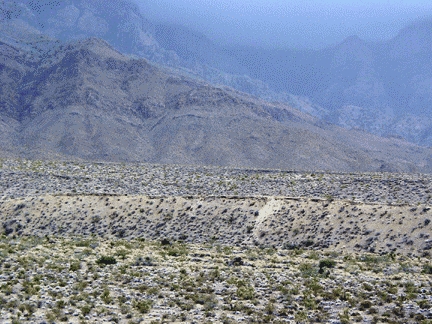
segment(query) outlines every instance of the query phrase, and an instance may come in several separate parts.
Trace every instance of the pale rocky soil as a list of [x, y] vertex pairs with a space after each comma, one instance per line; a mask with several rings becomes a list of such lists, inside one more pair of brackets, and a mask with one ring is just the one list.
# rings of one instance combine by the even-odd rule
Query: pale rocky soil
[[[432, 269], [427, 259], [412, 259], [401, 256], [380, 256], [364, 253], [338, 253], [330, 251], [312, 251], [228, 246], [214, 243], [202, 244], [187, 244], [174, 243], [168, 245], [140, 240], [110, 240], [98, 238], [20, 237], [3, 237], [1, 241], [0, 296], [2, 323], [45, 323], [56, 322], [79, 323], [296, 323], [318, 322], [329, 323], [430, 323], [432, 298], [431, 279]], [[97, 262], [103, 256], [112, 256], [118, 263], [111, 265], [102, 265]]]
[[[48, 323], [52, 322], [89, 323], [166, 323], [170, 322], [221, 323], [317, 322], [332, 323], [432, 323], [431, 207], [432, 176], [423, 174], [357, 173], [346, 174], [285, 172], [278, 170], [251, 170], [208, 167], [28, 161], [24, 160], [1, 160], [0, 165], [0, 218], [3, 234], [0, 245], [0, 318], [2, 323]], [[103, 256], [113, 256], [118, 263], [106, 266], [96, 263]]]
[[410, 256], [430, 256], [432, 241], [430, 236], [432, 228], [432, 209], [426, 205], [406, 206], [388, 206], [304, 198], [264, 197], [260, 198], [204, 197], [159, 197], [137, 196], [42, 195], [37, 197], [17, 198], [4, 200], [0, 204], [1, 219], [4, 232], [9, 235], [36, 235], [42, 237], [46, 235], [95, 235], [106, 238], [143, 238], [147, 240], [157, 240], [163, 238], [190, 243], [206, 243], [212, 241], [222, 244], [249, 246], [287, 248], [306, 247], [317, 249], [328, 248], [337, 251], [365, 251], [383, 253], [400, 253]]
[[396, 204], [432, 204], [432, 174], [370, 173], [353, 173], [301, 172], [274, 170], [238, 169], [211, 167], [139, 164], [69, 162], [51, 162], [20, 160], [0, 160], [0, 187], [2, 191], [0, 195], [6, 198], [36, 196], [44, 194], [91, 194], [104, 193], [120, 195], [177, 196], [233, 196], [252, 197], [273, 196], [294, 197], [329, 198], [369, 203]]

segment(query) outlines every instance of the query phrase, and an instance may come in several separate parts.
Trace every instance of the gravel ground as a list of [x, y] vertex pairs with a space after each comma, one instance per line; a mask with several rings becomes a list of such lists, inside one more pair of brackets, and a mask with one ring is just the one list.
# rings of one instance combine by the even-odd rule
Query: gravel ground
[[276, 170], [253, 170], [190, 166], [13, 160], [0, 160], [0, 218], [3, 234], [0, 238], [0, 322], [7, 323], [265, 323], [432, 323], [431, 204], [432, 176], [424, 174], [295, 172]]
[[56, 322], [79, 323], [312, 323], [320, 322], [325, 323], [430, 323], [432, 298], [431, 279], [432, 268], [427, 258], [414, 259], [391, 255], [381, 256], [365, 253], [336, 253], [328, 250], [320, 251], [290, 250], [263, 248], [241, 248], [234, 246], [211, 244], [202, 245], [138, 240], [111, 240], [96, 238], [68, 238], [52, 237], [1, 238], [0, 298], [2, 323], [41, 323]]
[[16, 197], [38, 196], [45, 193], [54, 194], [72, 193], [91, 194], [102, 193], [123, 195], [183, 196], [191, 195], [208, 196], [231, 196], [250, 197], [273, 196], [296, 197], [327, 198], [368, 203], [397, 204], [432, 204], [432, 174], [377, 173], [356, 173], [300, 172], [276, 170], [235, 169], [214, 167], [111, 163], [65, 162], [18, 160], [0, 160], [0, 195], [7, 198]]

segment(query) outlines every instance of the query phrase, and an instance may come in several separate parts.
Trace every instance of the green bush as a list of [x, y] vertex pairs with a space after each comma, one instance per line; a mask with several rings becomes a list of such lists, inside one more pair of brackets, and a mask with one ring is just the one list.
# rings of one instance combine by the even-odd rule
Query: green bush
[[250, 300], [254, 298], [255, 296], [255, 292], [254, 287], [253, 287], [250, 285], [245, 285], [247, 286], [242, 286], [238, 287], [236, 294], [238, 298], [245, 300]]
[[85, 305], [81, 307], [81, 311], [84, 316], [88, 315], [91, 312], [92, 306], [89, 305]]
[[76, 271], [80, 269], [81, 267], [80, 263], [78, 262], [74, 262], [70, 264], [69, 271]]
[[102, 256], [95, 262], [100, 265], [105, 265], [116, 264], [117, 262], [115, 258], [111, 256]]
[[343, 324], [347, 324], [351, 323], [348, 309], [344, 309], [343, 313], [340, 313], [339, 316], [340, 322]]
[[299, 270], [302, 276], [303, 277], [307, 278], [308, 277], [312, 277], [317, 275], [318, 273], [317, 269], [312, 264], [306, 263], [301, 263], [299, 266]]
[[430, 264], [426, 264], [428, 265], [425, 265], [424, 264], [423, 269], [422, 273], [427, 274], [431, 274], [432, 276], [432, 265]]
[[326, 268], [328, 269], [333, 268], [336, 264], [337, 263], [333, 260], [327, 259], [323, 259], [325, 260], [320, 260], [319, 265], [319, 273], [322, 274], [323, 274]]
[[163, 255], [167, 255], [173, 257], [185, 256], [188, 255], [189, 251], [187, 245], [183, 244], [174, 244], [170, 245], [165, 245], [163, 250], [162, 253]]
[[139, 300], [141, 301], [136, 301], [134, 304], [134, 306], [139, 312], [143, 314], [147, 313], [151, 310], [152, 304], [153, 303], [149, 300]]
[[333, 260], [328, 259], [324, 259], [319, 262], [319, 267], [320, 269], [327, 268], [334, 268], [334, 267], [336, 264], [337, 263]]
[[110, 291], [106, 288], [105, 288], [101, 296], [101, 299], [105, 302], [103, 303], [110, 304], [112, 302], [112, 298], [110, 296]]

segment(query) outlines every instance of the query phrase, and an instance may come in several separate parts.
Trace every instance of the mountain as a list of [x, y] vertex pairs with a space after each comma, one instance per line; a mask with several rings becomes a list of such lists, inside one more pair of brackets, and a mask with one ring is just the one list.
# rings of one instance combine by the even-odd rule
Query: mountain
[[[2, 82], [0, 92], [0, 155], [36, 157], [53, 157], [174, 163], [189, 163], [308, 169], [351, 170], [430, 170], [430, 152], [393, 137], [385, 139], [372, 136], [360, 130], [346, 131], [293, 109], [290, 105], [323, 119], [337, 121], [347, 127], [359, 128], [357, 120], [377, 122], [366, 106], [346, 105], [338, 110], [338, 105], [331, 105], [332, 91], [339, 92], [351, 79], [344, 74], [347, 66], [357, 67], [351, 56], [369, 50], [360, 39], [353, 37], [337, 48], [325, 52], [291, 51], [286, 56], [286, 51], [255, 51], [256, 55], [250, 57], [251, 49], [226, 49], [213, 43], [203, 35], [178, 26], [154, 25], [147, 21], [136, 5], [128, 0], [69, 0], [61, 1], [5, 0], [0, 3], [0, 70]], [[407, 128], [406, 123], [424, 123], [427, 119], [413, 117], [397, 124], [402, 134]], [[362, 61], [361, 71], [368, 69], [374, 56], [367, 54], [372, 57]], [[256, 98], [230, 89], [225, 85], [250, 93]], [[257, 98], [288, 103], [269, 103]], [[264, 82], [255, 77], [257, 70], [261, 75]], [[338, 71], [335, 75], [328, 73], [332, 68]], [[362, 92], [354, 86], [351, 93]], [[365, 78], [377, 73], [369, 71]], [[219, 86], [211, 86], [204, 79]], [[151, 63], [139, 57], [146, 57]]]
[[23, 157], [36, 158], [54, 157], [58, 158], [115, 161], [141, 161], [163, 163], [195, 164], [312, 170], [320, 169], [350, 171], [354, 170], [417, 171], [432, 172], [431, 151], [397, 139], [385, 139], [359, 131], [350, 131], [322, 122], [318, 119], [283, 104], [270, 103], [226, 87], [218, 87], [164, 70], [145, 60], [124, 55], [102, 39], [92, 38], [60, 44], [48, 50], [39, 60], [28, 51], [2, 42], [0, 48], [0, 68], [3, 74], [1, 88], [0, 107], [0, 126], [3, 130], [0, 151]]
[[[121, 51], [127, 53], [132, 53], [146, 50], [146, 47], [158, 47], [151, 34], [152, 25], [146, 21], [137, 5], [130, 1], [126, 0], [105, 1], [101, 0], [67, 0], [61, 1], [39, 0], [22, 0], [18, 1], [4, 0], [0, 5], [0, 14], [3, 20], [2, 27], [2, 32], [14, 38], [20, 38], [27, 33], [25, 30], [33, 30], [38, 33], [63, 41], [91, 37], [99, 37], [104, 38]], [[15, 24], [15, 30], [7, 27]]]
[[206, 65], [222, 71], [229, 71], [233, 74], [243, 74], [248, 71], [232, 56], [227, 53], [223, 47], [214, 43], [204, 35], [180, 25], [158, 24], [155, 27], [154, 37], [163, 48], [167, 50], [174, 51], [183, 61], [189, 68], [193, 69], [196, 64]]
[[261, 80], [276, 91], [292, 93], [308, 98], [315, 106], [322, 107], [326, 113], [318, 115], [325, 120], [349, 128], [359, 128], [383, 136], [401, 136], [417, 144], [432, 146], [432, 82], [432, 62], [429, 57], [432, 50], [432, 37], [431, 33], [432, 19], [425, 19], [406, 27], [394, 38], [385, 42], [375, 43], [367, 42], [356, 36], [349, 37], [337, 45], [321, 50], [310, 51], [282, 50], [265, 50], [253, 48], [230, 48], [230, 54], [246, 64], [250, 76]]
[[181, 26], [163, 25], [154, 25], [145, 19], [145, 12], [141, 12], [138, 6], [132, 0], [114, 0], [110, 1], [94, 0], [37, 1], [31, 0], [5, 0], [0, 2], [0, 40], [9, 44], [32, 51], [34, 55], [39, 55], [63, 42], [93, 37], [101, 38], [121, 52], [148, 59], [153, 62], [193, 78], [204, 80], [215, 84], [226, 85], [268, 100], [284, 101], [291, 96], [285, 93], [277, 93], [262, 81], [252, 78], [246, 74], [246, 68], [233, 57], [228, 54], [225, 49], [215, 44], [204, 36]]
[[362, 129], [381, 136], [399, 136], [420, 145], [432, 146], [432, 120], [430, 108], [432, 101], [432, 66], [429, 58], [432, 47], [432, 37], [430, 33], [432, 19], [419, 21], [403, 29], [395, 38], [385, 42], [375, 43], [367, 42], [354, 35], [337, 45], [321, 50], [263, 49], [248, 47], [224, 47], [214, 43], [204, 35], [182, 26], [150, 23], [145, 17], [146, 11], [130, 0], [67, 0], [63, 1], [3, 0], [0, 4], [0, 41], [31, 51], [33, 56], [42, 55], [63, 42], [93, 37], [101, 38], [121, 52], [144, 58], [186, 76], [220, 85], [225, 85], [269, 101], [283, 102], [326, 121], [351, 129]]
[[339, 119], [343, 120], [344, 106], [354, 105], [362, 108], [365, 112], [363, 116], [368, 115], [372, 117], [371, 124], [362, 126], [365, 129], [383, 135], [399, 135], [417, 144], [432, 146], [432, 82], [432, 62], [429, 57], [432, 50], [432, 38], [430, 31], [432, 24], [432, 19], [417, 22], [405, 28], [392, 40], [379, 44], [368, 44], [371, 61], [368, 66], [363, 69], [363, 74], [358, 74], [355, 85], [356, 93], [371, 100], [363, 102], [355, 96], [347, 96], [344, 105], [339, 106]]

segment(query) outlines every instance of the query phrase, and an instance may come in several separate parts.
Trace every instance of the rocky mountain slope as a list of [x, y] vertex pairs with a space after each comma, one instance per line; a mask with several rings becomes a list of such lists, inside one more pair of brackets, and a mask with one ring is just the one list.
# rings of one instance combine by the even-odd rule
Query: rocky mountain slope
[[323, 107], [328, 113], [318, 115], [326, 120], [348, 128], [360, 128], [376, 134], [387, 136], [398, 135], [421, 145], [432, 146], [432, 131], [431, 104], [432, 96], [430, 83], [432, 67], [429, 59], [431, 49], [432, 39], [429, 32], [432, 20], [428, 19], [413, 24], [402, 30], [394, 39], [380, 43], [369, 43], [353, 35], [339, 44], [319, 51], [274, 50], [259, 50], [254, 48], [232, 49], [230, 53], [248, 66], [248, 72], [251, 77], [260, 79], [269, 84], [270, 88], [293, 93], [307, 97], [316, 105]]
[[[432, 134], [430, 79], [431, 68], [429, 59], [432, 40], [429, 32], [432, 19], [413, 24], [402, 30], [394, 39], [380, 43], [369, 43], [356, 36], [349, 37], [337, 45], [318, 51], [282, 49], [265, 49], [233, 47], [229, 48], [214, 44], [204, 36], [180, 26], [156, 26], [155, 38], [162, 46], [178, 53], [180, 57], [192, 60], [195, 65], [200, 62], [230, 73], [250, 76], [248, 86], [242, 86], [240, 82], [227, 83], [227, 79], [218, 81], [269, 100], [286, 102], [301, 110], [328, 121], [350, 129], [358, 128], [384, 136], [401, 136], [413, 142], [423, 145], [432, 145]], [[190, 63], [190, 69], [195, 67]]]
[[431, 69], [428, 57], [431, 40], [429, 33], [430, 20], [418, 22], [402, 30], [399, 35], [390, 41], [376, 44], [366, 42], [354, 36], [333, 47], [318, 51], [276, 50], [265, 50], [253, 48], [225, 48], [214, 43], [203, 35], [181, 26], [154, 25], [145, 19], [145, 8], [140, 8], [130, 0], [116, 0], [109, 3], [97, 0], [37, 1], [25, 0], [0, 2], [0, 40], [16, 46], [32, 50], [34, 55], [40, 54], [56, 45], [57, 41], [67, 41], [92, 37], [103, 38], [121, 52], [136, 55], [171, 68], [183, 74], [213, 83], [226, 85], [270, 101], [280, 101], [325, 120], [349, 129], [357, 128], [383, 136], [400, 136], [416, 144], [432, 146], [432, 120], [430, 116], [431, 95], [429, 82]]
[[93, 38], [52, 47], [39, 61], [28, 52], [5, 43], [1, 44], [2, 79], [1, 110], [2, 122], [1, 147], [4, 151], [27, 157], [62, 157], [98, 160], [137, 161], [169, 163], [198, 164], [304, 169], [349, 170], [425, 171], [432, 171], [431, 150], [421, 148], [398, 139], [384, 139], [359, 131], [349, 131], [321, 122], [286, 105], [269, 103], [228, 88], [217, 87], [164, 71], [142, 59], [137, 59], [121, 54], [103, 40]]
[[[145, 14], [132, 0], [120, 0], [110, 1], [106, 6], [106, 1], [94, 0], [78, 0], [56, 1], [6, 0], [0, 3], [0, 41], [6, 42], [18, 47], [32, 50], [34, 55], [40, 54], [38, 50], [45, 50], [51, 48], [55, 43], [94, 37], [102, 38], [122, 53], [132, 54], [173, 69], [180, 73], [186, 74], [195, 78], [204, 79], [213, 83], [227, 85], [246, 92], [266, 98], [275, 98], [276, 94], [267, 85], [244, 74], [233, 74], [234, 65], [237, 71], [240, 65], [235, 62], [235, 58], [230, 59], [230, 55], [223, 55], [213, 43], [202, 35], [194, 34], [184, 28], [168, 26], [155, 26], [145, 19]], [[173, 31], [176, 37], [171, 38]], [[183, 48], [178, 47], [183, 44]]]
[[126, 53], [132, 53], [146, 51], [148, 47], [154, 47], [156, 52], [158, 46], [151, 33], [152, 25], [145, 20], [137, 6], [132, 2], [128, 0], [105, 1], [97, 0], [36, 1], [30, 0], [13, 1], [7, 0], [0, 4], [1, 25], [0, 36], [4, 38], [14, 39], [22, 44], [26, 41], [32, 45], [39, 40], [29, 38], [30, 34], [34, 35], [38, 34], [41, 39], [48, 37], [56, 40], [65, 41], [90, 37], [97, 37], [104, 38], [119, 50]]

